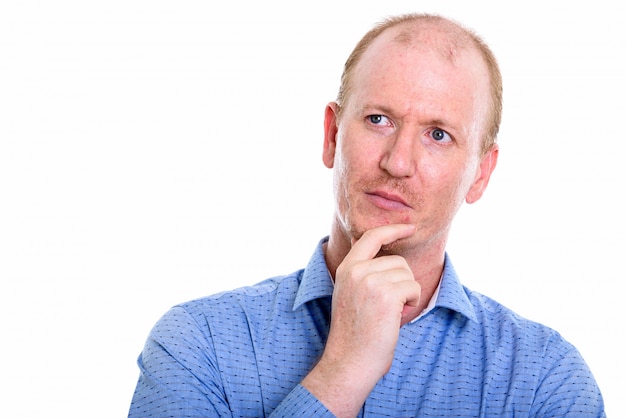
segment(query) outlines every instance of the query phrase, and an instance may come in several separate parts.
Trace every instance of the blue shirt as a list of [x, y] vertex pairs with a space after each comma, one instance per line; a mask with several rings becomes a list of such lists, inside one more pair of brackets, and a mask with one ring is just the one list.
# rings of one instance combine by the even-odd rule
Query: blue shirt
[[[192, 301], [172, 308], [155, 325], [138, 360], [140, 374], [128, 417], [320, 417], [333, 415], [312, 394], [299, 384], [322, 354], [329, 330], [333, 285], [323, 256], [322, 239], [306, 268], [289, 275], [270, 279], [255, 285]], [[402, 327], [391, 369], [377, 384], [367, 399], [359, 416], [368, 417], [528, 417], [605, 417], [601, 393], [588, 367], [577, 350], [552, 329], [523, 318], [492, 300], [462, 286], [447, 255], [435, 307], [418, 320]]]

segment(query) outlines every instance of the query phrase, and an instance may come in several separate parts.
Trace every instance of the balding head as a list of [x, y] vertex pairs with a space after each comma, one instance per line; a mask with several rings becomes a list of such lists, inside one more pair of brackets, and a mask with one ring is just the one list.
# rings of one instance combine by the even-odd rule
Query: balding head
[[394, 34], [392, 41], [401, 45], [422, 47], [438, 53], [443, 57], [454, 63], [461, 51], [474, 50], [478, 52], [484, 61], [489, 77], [491, 108], [482, 124], [482, 153], [487, 152], [495, 144], [500, 123], [502, 110], [502, 80], [499, 68], [494, 55], [485, 43], [475, 34], [470, 30], [451, 20], [439, 16], [427, 14], [409, 14], [389, 18], [373, 28], [359, 41], [346, 62], [337, 99], [340, 109], [345, 104], [353, 89], [359, 87], [352, 84], [355, 68], [365, 52], [381, 34], [393, 28]]

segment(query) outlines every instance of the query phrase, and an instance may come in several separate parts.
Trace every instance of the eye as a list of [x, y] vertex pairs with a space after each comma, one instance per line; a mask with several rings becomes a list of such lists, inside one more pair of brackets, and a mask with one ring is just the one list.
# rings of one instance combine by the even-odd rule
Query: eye
[[367, 116], [367, 120], [374, 125], [380, 125], [387, 126], [391, 125], [391, 123], [387, 117], [382, 115], [376, 114], [375, 115], [371, 115]]
[[438, 128], [434, 128], [430, 133], [431, 138], [437, 142], [450, 142], [451, 138], [449, 134], [443, 130]]

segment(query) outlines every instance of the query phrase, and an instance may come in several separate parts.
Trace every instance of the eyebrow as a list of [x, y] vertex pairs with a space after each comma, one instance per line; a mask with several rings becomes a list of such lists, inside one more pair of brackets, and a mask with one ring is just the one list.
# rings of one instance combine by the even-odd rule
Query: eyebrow
[[454, 130], [458, 130], [450, 123], [442, 119], [436, 118], [428, 121], [427, 122], [428, 125], [432, 125], [444, 127], [447, 127]]

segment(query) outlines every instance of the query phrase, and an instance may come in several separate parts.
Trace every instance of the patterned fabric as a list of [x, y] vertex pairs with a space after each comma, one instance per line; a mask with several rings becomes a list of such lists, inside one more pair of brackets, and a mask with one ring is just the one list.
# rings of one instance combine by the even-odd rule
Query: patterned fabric
[[[292, 274], [267, 280], [256, 285], [222, 293], [176, 306], [163, 316], [154, 327], [138, 360], [140, 375], [128, 417], [321, 417], [333, 415], [299, 383], [322, 354], [328, 333], [333, 285], [325, 263], [322, 248], [325, 239], [320, 242], [307, 267]], [[418, 320], [402, 327], [391, 370], [380, 380], [366, 401], [359, 417], [475, 417], [479, 416], [584, 417], [605, 417], [602, 395], [588, 367], [576, 349], [553, 330], [521, 317], [494, 301], [462, 286], [447, 255], [436, 306]]]

